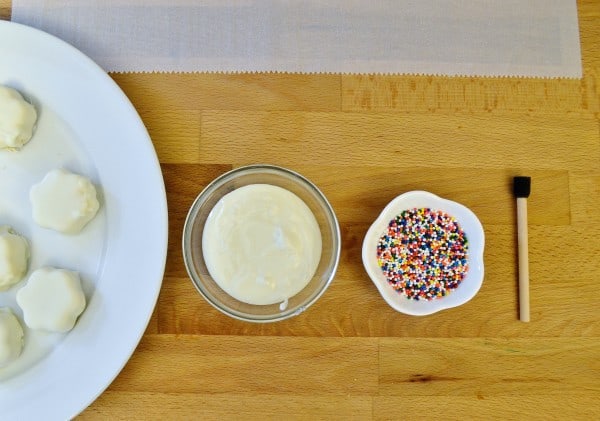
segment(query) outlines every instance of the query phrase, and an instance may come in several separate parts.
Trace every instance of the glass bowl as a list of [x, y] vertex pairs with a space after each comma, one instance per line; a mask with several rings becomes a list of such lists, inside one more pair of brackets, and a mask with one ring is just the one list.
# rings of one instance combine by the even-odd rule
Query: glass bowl
[[[229, 316], [243, 321], [264, 323], [283, 320], [300, 314], [317, 301], [332, 281], [336, 272], [340, 255], [341, 243], [339, 226], [335, 213], [325, 197], [315, 185], [299, 174], [287, 169], [270, 165], [251, 165], [235, 169], [220, 176], [211, 182], [198, 196], [192, 205], [185, 222], [183, 233], [183, 246], [184, 262], [188, 273], [193, 283], [201, 295], [218, 310]], [[206, 221], [212, 209], [221, 198], [236, 189], [250, 184], [268, 184], [283, 188], [293, 193], [301, 199], [314, 214], [320, 230], [322, 245], [321, 257], [314, 275], [305, 287], [298, 293], [282, 303], [263, 305], [254, 305], [239, 301], [224, 291], [211, 276], [204, 258], [202, 238]]]
[[[368, 230], [363, 242], [362, 255], [363, 264], [369, 276], [386, 302], [397, 311], [410, 315], [420, 316], [427, 315], [464, 304], [473, 298], [481, 287], [484, 275], [484, 264], [483, 259], [485, 238], [483, 227], [474, 213], [466, 207], [456, 202], [441, 198], [431, 193], [423, 191], [411, 191], [398, 196], [388, 204]], [[468, 245], [467, 259], [468, 268], [464, 278], [457, 288], [449, 292], [448, 295], [430, 300], [413, 300], [395, 290], [388, 282], [379, 266], [377, 258], [377, 250], [378, 242], [392, 220], [404, 211], [415, 208], [428, 208], [446, 213], [455, 219], [467, 237]]]

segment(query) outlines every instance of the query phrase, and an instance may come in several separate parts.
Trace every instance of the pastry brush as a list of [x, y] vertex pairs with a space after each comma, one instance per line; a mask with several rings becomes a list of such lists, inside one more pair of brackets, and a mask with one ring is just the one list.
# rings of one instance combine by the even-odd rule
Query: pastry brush
[[527, 198], [529, 197], [531, 188], [531, 178], [519, 176], [513, 178], [513, 193], [516, 198], [517, 210], [518, 249], [519, 309], [519, 319], [524, 322], [530, 322], [529, 290], [529, 273], [528, 250]]

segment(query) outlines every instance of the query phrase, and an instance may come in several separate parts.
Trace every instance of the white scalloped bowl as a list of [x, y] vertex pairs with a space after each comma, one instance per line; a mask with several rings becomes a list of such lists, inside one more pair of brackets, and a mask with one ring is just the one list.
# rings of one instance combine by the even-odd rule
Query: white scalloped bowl
[[[483, 257], [485, 237], [482, 225], [473, 212], [466, 207], [456, 202], [441, 198], [431, 193], [423, 191], [411, 191], [398, 196], [388, 204], [368, 230], [363, 242], [362, 259], [366, 271], [382, 296], [391, 307], [402, 313], [418, 316], [428, 315], [442, 310], [460, 306], [473, 298], [481, 287], [484, 275], [484, 268]], [[445, 296], [431, 300], [413, 300], [398, 292], [389, 284], [378, 264], [376, 252], [378, 240], [388, 227], [389, 222], [402, 212], [414, 208], [428, 208], [442, 211], [455, 218], [467, 237], [468, 243], [467, 261], [468, 269], [465, 277], [458, 287]]]

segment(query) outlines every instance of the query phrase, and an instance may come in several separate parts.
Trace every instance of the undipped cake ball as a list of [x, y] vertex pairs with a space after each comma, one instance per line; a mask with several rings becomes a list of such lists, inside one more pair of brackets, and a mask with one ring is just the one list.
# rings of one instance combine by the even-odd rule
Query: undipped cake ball
[[17, 292], [17, 302], [23, 311], [25, 324], [32, 329], [63, 333], [69, 331], [73, 328], [78, 317], [83, 311], [86, 305], [86, 299], [81, 287], [79, 273], [68, 270], [48, 267], [39, 269], [32, 273], [26, 285]]
[[30, 199], [32, 206], [32, 215], [35, 222], [42, 227], [51, 229], [68, 234], [78, 234], [88, 222], [93, 219], [99, 208], [99, 204], [94, 186], [88, 178], [62, 169], [56, 169], [49, 172], [41, 182], [33, 186], [30, 191]]

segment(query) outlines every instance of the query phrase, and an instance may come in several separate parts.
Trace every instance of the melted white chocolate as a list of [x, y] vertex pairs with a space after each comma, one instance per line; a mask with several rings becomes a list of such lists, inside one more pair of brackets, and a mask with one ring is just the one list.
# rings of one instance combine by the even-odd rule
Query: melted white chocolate
[[202, 241], [203, 253], [208, 270], [215, 281], [226, 293], [243, 302], [258, 305], [265, 305], [285, 302], [304, 288], [312, 278], [320, 261], [322, 244], [320, 230], [315, 217], [309, 208], [298, 196], [283, 188], [264, 184], [254, 184], [239, 188], [225, 195], [213, 208], [205, 224]]

